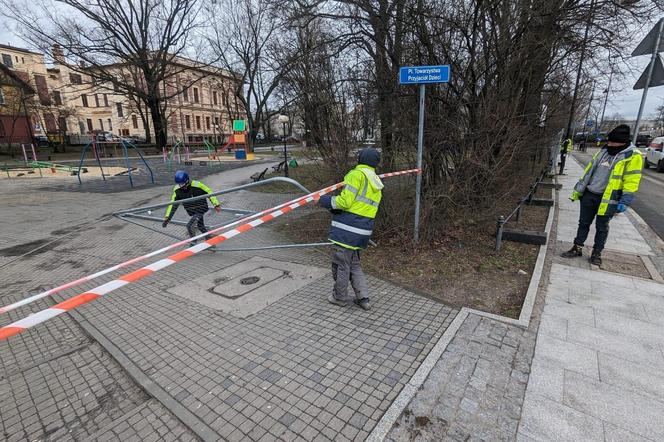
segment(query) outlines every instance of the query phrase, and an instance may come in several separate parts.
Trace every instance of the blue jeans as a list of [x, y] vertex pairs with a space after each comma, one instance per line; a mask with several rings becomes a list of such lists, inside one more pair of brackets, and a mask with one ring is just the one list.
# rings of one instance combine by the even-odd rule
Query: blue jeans
[[602, 198], [602, 195], [586, 191], [583, 195], [580, 201], [580, 213], [579, 224], [576, 237], [574, 240], [575, 245], [583, 247], [589, 233], [590, 227], [594, 219], [596, 230], [593, 249], [602, 252], [608, 237], [609, 229], [609, 225], [612, 215], [597, 215]]

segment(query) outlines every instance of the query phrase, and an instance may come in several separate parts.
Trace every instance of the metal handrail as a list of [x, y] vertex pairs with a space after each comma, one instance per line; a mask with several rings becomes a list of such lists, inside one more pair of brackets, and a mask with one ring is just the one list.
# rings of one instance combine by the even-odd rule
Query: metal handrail
[[[276, 182], [285, 182], [297, 187], [306, 194], [311, 193], [308, 189], [298, 182], [292, 179], [283, 177], [276, 177], [256, 182], [241, 185], [208, 194], [180, 200], [177, 201], [178, 204], [206, 199], [211, 197], [225, 194]], [[149, 211], [169, 206], [174, 203], [170, 201], [164, 203], [117, 211], [112, 213], [112, 216], [118, 217], [121, 215]]]
[[529, 191], [519, 202], [513, 211], [506, 217], [501, 215], [497, 221], [496, 241], [495, 250], [500, 251], [502, 244], [502, 239], [504, 226], [515, 214], [517, 223], [520, 220], [522, 208], [524, 204], [532, 201], [532, 198], [536, 192], [539, 185], [540, 185], [547, 173], [547, 168], [544, 168], [535, 181], [530, 187]]

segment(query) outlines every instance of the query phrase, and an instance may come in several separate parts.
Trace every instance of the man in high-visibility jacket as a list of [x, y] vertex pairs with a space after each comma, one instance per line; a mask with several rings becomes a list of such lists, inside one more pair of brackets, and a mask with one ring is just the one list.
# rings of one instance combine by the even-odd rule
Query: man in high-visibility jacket
[[572, 139], [568, 138], [563, 141], [563, 142], [561, 146], [561, 154], [566, 154], [570, 153], [573, 149], [573, 144]]
[[582, 256], [582, 249], [589, 232], [590, 226], [594, 219], [596, 226], [596, 232], [592, 254], [589, 260], [594, 265], [602, 265], [601, 254], [608, 236], [610, 221], [615, 214], [625, 212], [634, 199], [640, 183], [643, 164], [643, 159], [639, 151], [630, 145], [630, 128], [626, 125], [619, 125], [608, 134], [608, 145], [596, 153], [586, 167], [583, 175], [576, 185], [570, 199], [574, 201], [579, 200], [581, 205], [580, 212], [579, 225], [573, 247], [561, 255], [566, 258], [570, 258]]
[[374, 222], [382, 196], [383, 183], [374, 171], [380, 161], [380, 153], [374, 148], [365, 148], [359, 153], [357, 166], [345, 175], [342, 192], [337, 196], [321, 196], [317, 205], [331, 210], [333, 214], [328, 239], [334, 243], [332, 254], [332, 271], [335, 282], [333, 291], [328, 296], [329, 302], [344, 307], [350, 299], [348, 295], [348, 285], [351, 284], [355, 294], [353, 302], [365, 310], [370, 310], [367, 282], [360, 263], [360, 251], [367, 247], [373, 230]]
[[573, 142], [569, 137], [562, 142], [560, 150], [560, 162], [559, 175], [563, 175], [566, 162], [566, 158], [568, 154], [572, 151], [573, 147]]
[[[191, 180], [187, 172], [180, 170], [176, 172], [174, 177], [175, 185], [172, 192], [171, 199], [172, 204], [167, 207], [162, 227], [166, 227], [173, 217], [179, 206], [177, 201], [213, 193], [211, 189], [200, 181]], [[204, 215], [209, 210], [207, 199], [202, 199], [182, 203], [188, 215], [191, 217], [186, 227], [190, 237], [196, 236], [194, 224], [202, 234], [208, 231], [204, 221]], [[218, 199], [214, 196], [209, 197], [217, 213], [222, 212]]]

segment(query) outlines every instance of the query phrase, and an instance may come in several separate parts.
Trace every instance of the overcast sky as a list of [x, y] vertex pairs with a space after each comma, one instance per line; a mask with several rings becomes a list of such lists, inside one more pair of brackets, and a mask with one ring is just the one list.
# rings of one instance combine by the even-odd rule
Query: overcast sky
[[[631, 89], [650, 61], [650, 56], [640, 56], [626, 59], [632, 66], [626, 66], [620, 61], [621, 66], [617, 66], [625, 75], [625, 79], [621, 81], [613, 81], [606, 110], [607, 118], [617, 113], [628, 119], [635, 119], [638, 112], [642, 91], [635, 91]], [[648, 118], [654, 113], [656, 108], [664, 103], [664, 86], [650, 89], [644, 111], [644, 117]], [[9, 29], [9, 25], [4, 17], [0, 23], [0, 43], [23, 47], [28, 47]], [[655, 24], [657, 17], [653, 17], [653, 23], [647, 24], [634, 33], [634, 40], [633, 49]], [[594, 93], [597, 100], [603, 100], [602, 92], [608, 80], [608, 72], [604, 77], [600, 74], [595, 77], [601, 84]]]

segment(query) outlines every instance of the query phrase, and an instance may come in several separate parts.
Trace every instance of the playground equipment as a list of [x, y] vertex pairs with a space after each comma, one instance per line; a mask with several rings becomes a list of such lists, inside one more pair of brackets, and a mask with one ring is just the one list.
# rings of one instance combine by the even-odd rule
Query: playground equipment
[[[79, 184], [82, 184], [81, 173], [86, 154], [89, 148], [91, 148], [101, 173], [102, 178], [105, 182], [106, 180], [100, 158], [100, 147], [104, 152], [107, 145], [113, 144], [116, 154], [116, 158], [119, 158], [117, 154], [117, 143], [98, 142], [95, 138], [82, 149], [80, 161], [76, 174], [78, 178]], [[132, 174], [132, 170], [128, 154], [128, 150], [130, 147], [134, 149], [145, 165], [150, 174], [151, 183], [154, 184], [154, 177], [153, 172], [148, 163], [139, 150], [134, 144], [124, 139], [121, 139], [120, 143], [127, 170], [127, 175], [129, 179], [130, 186], [133, 188], [134, 186]]]
[[246, 125], [246, 120], [233, 120], [233, 134], [231, 135], [227, 144], [223, 146], [222, 150], [227, 148], [228, 152], [235, 151], [235, 158], [239, 160], [254, 160], [254, 153], [251, 151], [247, 142]]

